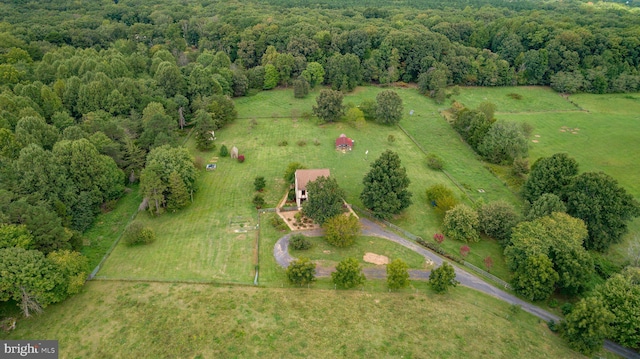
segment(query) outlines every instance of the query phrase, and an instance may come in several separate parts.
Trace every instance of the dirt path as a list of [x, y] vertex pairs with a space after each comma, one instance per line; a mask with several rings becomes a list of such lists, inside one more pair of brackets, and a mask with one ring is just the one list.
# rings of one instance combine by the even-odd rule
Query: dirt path
[[[456, 278], [461, 284], [492, 296], [508, 303], [518, 305], [524, 310], [546, 321], [553, 320], [557, 322], [561, 319], [557, 316], [519, 298], [496, 287], [460, 268], [454, 263], [447, 261], [455, 267]], [[436, 266], [442, 265], [444, 259], [419, 245], [381, 227], [376, 223], [361, 217], [362, 235], [369, 236], [375, 236], [387, 239], [406, 247], [422, 255], [427, 259], [433, 261]], [[288, 252], [289, 239], [292, 234], [288, 234], [278, 240], [274, 248], [274, 257], [280, 266], [286, 268], [295, 259]], [[631, 359], [640, 359], [640, 354], [611, 341], [605, 341], [604, 345], [605, 349], [623, 357]], [[378, 268], [366, 268], [362, 270], [368, 279], [381, 279], [386, 278], [386, 269]], [[428, 280], [430, 271], [422, 270], [409, 270], [410, 278], [414, 280]], [[322, 277], [330, 276], [330, 274], [335, 268], [316, 267], [316, 275]], [[323, 234], [321, 229], [316, 229], [297, 233], [312, 237], [319, 236]]]

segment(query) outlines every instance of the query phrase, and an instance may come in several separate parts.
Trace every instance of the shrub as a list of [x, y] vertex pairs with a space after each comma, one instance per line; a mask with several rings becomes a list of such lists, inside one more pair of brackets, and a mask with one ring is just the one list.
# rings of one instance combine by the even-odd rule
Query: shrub
[[476, 211], [464, 204], [461, 204], [448, 211], [447, 211], [443, 221], [444, 233], [447, 237], [465, 242], [476, 242], [480, 240], [477, 229], [479, 224], [478, 215]]
[[288, 141], [287, 140], [283, 140], [278, 142], [278, 146], [279, 146], [283, 147], [288, 145]]
[[238, 157], [238, 161], [239, 163], [243, 163], [245, 160], [245, 156], [241, 154]]
[[455, 280], [455, 272], [454, 267], [447, 263], [448, 262], [444, 262], [441, 266], [431, 271], [429, 278], [429, 283], [433, 290], [439, 293], [443, 293], [447, 291], [449, 287], [455, 287], [459, 282]]
[[292, 202], [296, 200], [295, 189], [293, 188], [291, 188], [288, 193], [287, 196], [287, 200], [288, 202]]
[[307, 250], [311, 248], [312, 244], [304, 235], [298, 234], [297, 235], [293, 235], [290, 239], [289, 244], [292, 249], [297, 250]]
[[261, 192], [265, 188], [266, 184], [265, 178], [263, 176], [259, 176], [255, 178], [254, 183], [254, 187], [256, 191], [260, 191]]
[[276, 215], [274, 216], [273, 216], [270, 222], [273, 227], [278, 230], [283, 231], [281, 230], [286, 230], [288, 227], [281, 217], [277, 215]]
[[488, 256], [484, 258], [484, 263], [488, 273], [491, 269], [492, 268], [494, 263], [492, 258], [490, 257], [492, 256]]
[[298, 142], [297, 140], [297, 145], [301, 147], [302, 147], [306, 146], [307, 142], [304, 140], [299, 140]]
[[460, 254], [464, 259], [469, 254], [471, 249], [466, 245], [464, 245], [460, 247]]
[[439, 233], [435, 233], [433, 237], [435, 241], [439, 244], [442, 244], [445, 238], [443, 234]]
[[319, 146], [321, 144], [319, 140], [318, 139], [314, 139], [314, 144], [315, 146]]
[[431, 153], [430, 152], [427, 156], [427, 166], [432, 169], [435, 170], [442, 170], [444, 166], [444, 162], [440, 157], [435, 154]]
[[442, 248], [437, 244], [427, 242], [419, 238], [419, 239], [416, 240], [417, 243], [449, 259], [457, 263], [464, 264], [464, 259], [461, 258], [455, 255], [450, 254], [448, 253]]
[[518, 100], [522, 99], [522, 95], [515, 93], [511, 93], [507, 94], [507, 96], [513, 99]]
[[265, 205], [265, 201], [262, 195], [260, 194], [256, 194], [253, 199], [252, 201], [256, 208], [261, 208]]
[[458, 204], [458, 202], [452, 190], [446, 186], [442, 184], [437, 184], [430, 187], [426, 190], [426, 196], [428, 201], [441, 213], [445, 213]]
[[229, 152], [227, 147], [225, 146], [227, 145], [222, 145], [219, 153], [220, 157], [225, 157], [229, 156]]
[[512, 165], [512, 174], [515, 176], [519, 177], [523, 177], [527, 174], [529, 173], [529, 162], [527, 159], [519, 158], [515, 158]]
[[149, 244], [155, 241], [155, 232], [149, 227], [144, 226], [141, 222], [131, 222], [126, 228], [123, 234], [123, 239], [126, 244], [131, 246], [135, 245], [144, 244]]
[[394, 135], [393, 134], [389, 134], [387, 138], [387, 141], [390, 143], [394, 143], [396, 139]]
[[567, 315], [572, 311], [573, 307], [573, 305], [572, 304], [567, 302], [568, 303], [564, 303], [561, 307], [562, 314], [566, 316]]

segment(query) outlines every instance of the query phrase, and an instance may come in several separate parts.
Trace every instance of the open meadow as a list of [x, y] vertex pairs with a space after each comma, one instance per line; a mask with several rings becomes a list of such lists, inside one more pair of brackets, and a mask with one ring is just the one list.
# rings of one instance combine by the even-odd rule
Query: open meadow
[[177, 358], [210, 358], [249, 357], [272, 358], [296, 357], [331, 358], [341, 357], [356, 358], [576, 358], [582, 357], [571, 350], [537, 318], [493, 298], [463, 287], [443, 296], [427, 291], [397, 293], [311, 289], [254, 288], [241, 286], [221, 287], [209, 285], [156, 283], [134, 283], [114, 281], [91, 281], [81, 292], [63, 303], [50, 306], [43, 315], [22, 321], [5, 339], [32, 338], [58, 339], [60, 344], [60, 358]]

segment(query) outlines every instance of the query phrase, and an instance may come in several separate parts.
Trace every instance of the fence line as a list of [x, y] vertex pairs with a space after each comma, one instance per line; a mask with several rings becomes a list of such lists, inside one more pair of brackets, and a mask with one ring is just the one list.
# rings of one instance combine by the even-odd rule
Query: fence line
[[[402, 228], [387, 221], [376, 217], [371, 213], [368, 210], [357, 207], [358, 206], [351, 205], [351, 207], [362, 215], [372, 220], [380, 222], [398, 232], [402, 234], [408, 238], [415, 241], [422, 238], [411, 233]], [[463, 265], [469, 268], [478, 274], [502, 286], [506, 289], [512, 290], [512, 288], [510, 284], [503, 280], [464, 260]], [[426, 248], [430, 250], [432, 248]]]
[[475, 272], [492, 281], [504, 287], [505, 289], [512, 290], [512, 288], [510, 284], [503, 280], [497, 277], [466, 261], [464, 261], [464, 266], [465, 266], [471, 269]]
[[261, 218], [261, 213], [265, 213], [266, 212], [261, 212], [258, 209], [257, 214], [257, 224], [256, 229], [257, 227], [256, 236], [256, 257], [254, 266], [255, 274], [254, 280], [253, 284], [256, 286], [259, 285], [259, 278], [260, 256], [260, 246]]
[[[104, 263], [118, 244], [122, 237], [125, 229], [123, 229], [109, 249], [107, 251], [99, 263], [89, 275], [87, 281], [95, 278], [97, 273], [101, 268]], [[137, 206], [135, 211], [130, 217], [129, 221], [127, 225], [133, 221], [139, 212]], [[125, 227], [126, 229], [126, 224]]]
[[100, 281], [106, 281], [129, 282], [135, 283], [139, 282], [148, 283], [167, 283], [190, 284], [200, 284], [204, 285], [225, 286], [252, 286], [251, 283], [236, 282], [232, 282], [209, 280], [185, 279], [169, 279], [147, 278], [111, 278], [104, 276], [96, 276], [93, 280]]
[[[443, 169], [440, 171], [443, 172], [455, 186], [459, 188], [472, 203], [475, 203], [475, 201], [469, 194], [466, 188], [465, 188], [460, 184], [455, 179], [450, 173]], [[400, 124], [397, 124], [398, 128], [422, 151], [426, 156], [428, 153], [422, 146], [413, 136], [409, 134], [407, 130], [403, 128]]]

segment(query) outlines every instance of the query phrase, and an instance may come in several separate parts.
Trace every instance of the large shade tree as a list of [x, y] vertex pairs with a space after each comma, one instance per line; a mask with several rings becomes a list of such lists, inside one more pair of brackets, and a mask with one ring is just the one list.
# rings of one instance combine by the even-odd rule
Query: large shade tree
[[317, 104], [313, 106], [313, 113], [325, 122], [334, 122], [339, 120], [344, 113], [344, 107], [342, 103], [344, 95], [340, 91], [328, 90], [320, 90], [320, 93], [316, 99]]
[[525, 200], [532, 203], [545, 193], [549, 193], [554, 194], [562, 198], [565, 188], [578, 173], [578, 164], [575, 160], [564, 153], [558, 153], [551, 156], [538, 159], [532, 166], [529, 176], [522, 189], [522, 194]]
[[589, 236], [585, 243], [586, 248], [601, 251], [608, 249], [611, 244], [618, 243], [626, 230], [628, 221], [640, 215], [640, 204], [622, 187], [618, 183], [615, 179], [602, 172], [589, 172], [578, 175], [566, 188], [567, 204], [567, 213], [585, 221], [589, 232]]
[[307, 184], [307, 189], [308, 197], [304, 204], [303, 209], [304, 214], [321, 225], [325, 223], [329, 219], [343, 212], [343, 205], [345, 194], [344, 190], [339, 187], [335, 178], [322, 176]]

